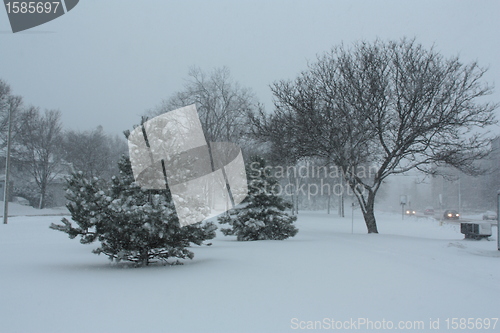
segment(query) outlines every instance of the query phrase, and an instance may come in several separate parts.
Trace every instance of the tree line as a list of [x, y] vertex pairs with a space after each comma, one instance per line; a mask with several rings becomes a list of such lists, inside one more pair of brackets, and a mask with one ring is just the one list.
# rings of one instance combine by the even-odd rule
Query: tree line
[[[349, 188], [362, 211], [369, 234], [378, 232], [375, 215], [376, 198], [380, 196], [388, 177], [416, 170], [428, 175], [437, 175], [450, 167], [470, 175], [480, 175], [483, 171], [479, 162], [488, 156], [495, 133], [488, 132], [496, 123], [495, 112], [499, 105], [484, 98], [493, 92], [493, 87], [483, 79], [487, 70], [476, 62], [464, 63], [458, 56], [446, 57], [433, 47], [427, 48], [413, 40], [404, 38], [399, 40], [364, 42], [336, 46], [320, 55], [292, 80], [279, 80], [270, 85], [274, 100], [274, 108], [267, 112], [249, 89], [243, 87], [233, 80], [227, 67], [217, 68], [207, 73], [194, 66], [184, 87], [146, 113], [150, 117], [190, 104], [196, 104], [207, 142], [231, 141], [241, 146], [246, 159], [253, 155], [262, 155], [270, 165], [295, 166], [311, 163], [316, 166], [336, 167], [341, 175], [332, 185]], [[61, 156], [89, 176], [105, 176], [111, 171], [100, 155], [80, 160], [80, 151], [67, 148]], [[39, 118], [35, 123], [53, 122], [60, 117], [56, 111], [46, 111], [43, 115], [35, 108], [27, 119]], [[77, 135], [83, 135], [90, 140], [93, 135], [99, 137], [97, 130], [92, 132], [65, 134], [64, 142], [73, 147], [84, 141]], [[34, 145], [30, 157], [23, 159], [54, 161], [42, 154], [50, 150], [37, 152], [33, 157]], [[18, 136], [24, 147], [29, 147], [29, 137], [20, 126]], [[294, 174], [284, 180], [293, 186], [302, 186], [298, 181], [311, 181], [306, 179], [294, 179]], [[26, 111], [19, 112], [18, 123], [22, 122]], [[374, 170], [360, 177], [360, 169]], [[47, 135], [51, 132], [47, 124], [42, 131]], [[54, 133], [62, 130], [54, 127]]]
[[[63, 177], [73, 172], [81, 172], [86, 178], [100, 177], [109, 178], [116, 173], [118, 158], [127, 151], [126, 141], [118, 136], [112, 136], [105, 133], [102, 126], [86, 131], [64, 130], [62, 123], [60, 110], [47, 110], [41, 111], [39, 107], [24, 105], [22, 97], [13, 94], [10, 86], [4, 80], [0, 80], [0, 149], [4, 152], [7, 145], [7, 138], [8, 114], [11, 113], [12, 124], [11, 165], [13, 185], [10, 192], [12, 197], [17, 196], [27, 199], [32, 206], [42, 209], [52, 205], [49, 187], [59, 177]], [[5, 170], [5, 153], [0, 162]]]

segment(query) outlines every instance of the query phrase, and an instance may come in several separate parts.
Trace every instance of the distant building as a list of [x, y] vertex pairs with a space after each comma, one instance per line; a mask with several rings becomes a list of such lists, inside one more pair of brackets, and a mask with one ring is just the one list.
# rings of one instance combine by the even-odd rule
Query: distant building
[[[22, 170], [16, 163], [12, 163], [11, 169], [10, 182], [9, 201], [13, 201], [17, 197], [23, 198], [29, 201], [30, 205], [34, 207], [38, 207], [39, 197], [39, 189], [31, 175], [27, 172]], [[46, 207], [58, 207], [66, 205], [65, 192], [65, 178], [72, 173], [72, 165], [63, 162], [61, 165], [61, 170], [49, 184], [48, 183], [47, 190]], [[0, 158], [0, 201], [4, 201], [5, 177], [5, 158]]]
[[[5, 182], [5, 174], [1, 174], [0, 177], [0, 201], [4, 201]], [[9, 201], [12, 201], [13, 196], [12, 193], [9, 193]], [[11, 187], [12, 188], [14, 183], [12, 182], [14, 181], [10, 181]]]

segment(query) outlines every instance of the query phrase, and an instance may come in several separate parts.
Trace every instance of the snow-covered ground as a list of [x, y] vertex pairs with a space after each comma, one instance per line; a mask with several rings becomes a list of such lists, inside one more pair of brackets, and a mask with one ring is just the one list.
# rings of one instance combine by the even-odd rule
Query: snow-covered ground
[[[218, 236], [210, 247], [194, 247], [195, 258], [181, 266], [156, 266], [133, 268], [126, 264], [110, 264], [106, 257], [89, 253], [97, 245], [82, 245], [65, 234], [49, 229], [50, 223], [59, 221], [61, 216], [24, 216], [10, 217], [9, 224], [0, 226], [0, 332], [278, 332], [311, 331], [305, 328], [329, 330], [341, 321], [344, 329], [333, 330], [339, 332], [362, 331], [405, 331], [426, 332], [447, 331], [447, 323], [452, 326], [453, 318], [500, 318], [500, 253], [497, 248], [495, 227], [490, 241], [464, 241], [457, 224], [442, 224], [433, 219], [411, 217], [402, 221], [399, 214], [377, 213], [380, 235], [367, 234], [360, 212], [355, 212], [353, 234], [351, 234], [351, 217], [340, 218], [320, 212], [300, 212], [297, 224], [300, 233], [294, 238], [283, 241], [236, 242], [234, 237]], [[494, 329], [457, 329], [461, 331], [500, 331], [500, 322]], [[435, 328], [439, 319], [439, 330], [431, 328], [431, 320]], [[393, 330], [383, 330], [392, 324]]]
[[[44, 209], [42, 210], [28, 206], [18, 204], [14, 203], [9, 203], [8, 208], [8, 215], [13, 217], [22, 216], [33, 216], [64, 215], [68, 215], [69, 213], [66, 207], [60, 207]], [[4, 202], [0, 200], [0, 216], [3, 217], [4, 213]]]

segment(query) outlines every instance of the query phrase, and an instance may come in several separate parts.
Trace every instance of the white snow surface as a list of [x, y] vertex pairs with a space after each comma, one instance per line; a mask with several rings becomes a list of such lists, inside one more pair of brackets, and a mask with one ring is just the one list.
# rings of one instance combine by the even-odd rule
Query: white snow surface
[[[60, 221], [61, 216], [19, 216], [9, 218], [9, 224], [0, 226], [0, 332], [295, 332], [314, 324], [317, 331], [356, 332], [400, 332], [396, 328], [389, 330], [361, 327], [333, 330], [321, 325], [324, 321], [356, 321], [362, 318], [374, 322], [390, 321], [394, 324], [421, 321], [424, 326], [410, 331], [419, 332], [446, 331], [446, 318], [500, 318], [500, 257], [495, 236], [483, 241], [464, 240], [457, 224], [443, 224], [433, 219], [411, 217], [402, 221], [400, 214], [376, 213], [380, 234], [368, 234], [361, 215], [358, 210], [354, 215], [354, 233], [351, 235], [351, 217], [341, 218], [321, 212], [300, 212], [297, 224], [299, 231], [296, 237], [282, 241], [239, 242], [218, 232], [212, 246], [192, 247], [195, 258], [177, 266], [153, 266], [137, 268], [125, 263], [110, 263], [108, 258], [90, 253], [98, 244], [83, 245], [60, 232], [48, 228], [51, 223]], [[440, 330], [430, 329], [430, 320], [440, 320]], [[500, 322], [496, 327], [492, 332], [500, 330]]]
[[[49, 216], [58, 215], [68, 215], [69, 213], [67, 207], [59, 207], [44, 209], [39, 209], [14, 203], [8, 203], [8, 217], [27, 216], [38, 216], [51, 215]], [[0, 200], [0, 215], [3, 219], [4, 213], [4, 202]]]

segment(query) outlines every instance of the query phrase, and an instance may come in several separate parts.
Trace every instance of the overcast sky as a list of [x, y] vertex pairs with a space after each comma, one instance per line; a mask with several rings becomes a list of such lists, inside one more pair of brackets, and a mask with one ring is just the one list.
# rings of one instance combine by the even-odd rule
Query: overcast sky
[[476, 61], [490, 68], [486, 79], [498, 86], [491, 100], [500, 101], [500, 1], [401, 1], [321, 1], [317, 0], [299, 1], [246, 1], [82, 0], [74, 9], [62, 17], [24, 32], [12, 34], [5, 10], [0, 9], [0, 78], [10, 84], [14, 93], [23, 96], [26, 103], [46, 109], [59, 109], [62, 113], [65, 129], [86, 130], [102, 125], [107, 132], [118, 134], [138, 123], [142, 114], [182, 88], [186, 81], [189, 67], [195, 65], [207, 71], [215, 67], [228, 66], [234, 79], [244, 86], [252, 89], [268, 111], [272, 110], [272, 95], [268, 86], [275, 80], [293, 78], [321, 53], [342, 42], [349, 44], [361, 40], [413, 38], [426, 46], [436, 45], [437, 49], [446, 56], [460, 55], [464, 62]]

